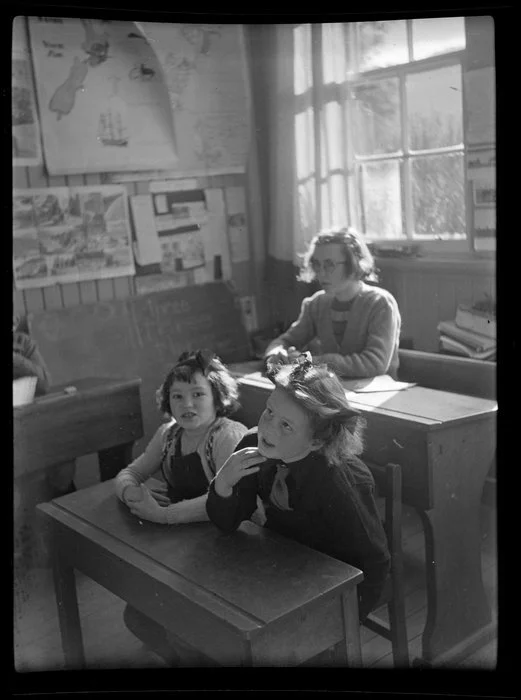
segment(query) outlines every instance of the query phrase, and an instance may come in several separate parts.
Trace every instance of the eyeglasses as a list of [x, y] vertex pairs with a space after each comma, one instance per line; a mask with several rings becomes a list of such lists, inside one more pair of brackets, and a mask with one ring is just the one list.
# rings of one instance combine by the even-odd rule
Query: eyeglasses
[[335, 270], [338, 265], [342, 265], [346, 263], [346, 260], [340, 261], [334, 261], [330, 259], [326, 259], [323, 263], [313, 258], [310, 262], [310, 267], [314, 273], [319, 273], [322, 268], [325, 274], [331, 274]]

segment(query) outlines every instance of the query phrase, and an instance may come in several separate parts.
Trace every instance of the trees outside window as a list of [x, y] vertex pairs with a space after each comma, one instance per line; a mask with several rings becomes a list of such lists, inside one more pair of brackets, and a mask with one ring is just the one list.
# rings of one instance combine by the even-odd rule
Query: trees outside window
[[[347, 142], [349, 172], [354, 181], [350, 189], [358, 194], [351, 204], [351, 218], [371, 239], [386, 240], [465, 239], [466, 231], [462, 80], [462, 64], [465, 48], [464, 18], [438, 18], [351, 23], [345, 24], [345, 38], [348, 57], [348, 74], [346, 78]], [[332, 49], [323, 43], [324, 55]]]

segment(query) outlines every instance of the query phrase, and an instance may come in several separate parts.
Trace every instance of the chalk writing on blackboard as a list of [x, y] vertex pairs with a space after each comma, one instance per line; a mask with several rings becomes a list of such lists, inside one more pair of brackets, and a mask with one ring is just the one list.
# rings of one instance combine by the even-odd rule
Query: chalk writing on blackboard
[[244, 327], [237, 298], [225, 284], [218, 282], [152, 293], [124, 299], [35, 313], [32, 318], [32, 332], [48, 365], [54, 384], [74, 384], [75, 380], [90, 377], [141, 377], [141, 399], [146, 438], [150, 438], [159, 418], [155, 405], [155, 392], [161, 383], [167, 370], [184, 350], [208, 348], [214, 351], [227, 363], [245, 361], [250, 355], [248, 336]]

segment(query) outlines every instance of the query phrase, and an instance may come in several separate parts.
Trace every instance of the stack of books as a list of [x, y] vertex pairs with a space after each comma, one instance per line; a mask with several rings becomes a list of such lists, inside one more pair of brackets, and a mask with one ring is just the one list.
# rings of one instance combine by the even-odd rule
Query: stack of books
[[439, 334], [440, 349], [449, 353], [469, 358], [496, 361], [496, 321], [495, 314], [491, 311], [465, 305], [459, 305], [457, 310], [456, 317], [453, 321], [442, 321], [437, 326]]

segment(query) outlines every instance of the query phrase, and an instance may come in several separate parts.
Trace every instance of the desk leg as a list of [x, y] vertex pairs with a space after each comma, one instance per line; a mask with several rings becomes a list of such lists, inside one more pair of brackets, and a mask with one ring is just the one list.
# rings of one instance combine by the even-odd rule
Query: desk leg
[[66, 563], [58, 552], [53, 557], [53, 570], [56, 600], [57, 604], [63, 652], [67, 669], [85, 669], [85, 658], [78, 606], [74, 569]]
[[127, 466], [132, 460], [133, 442], [120, 445], [104, 450], [98, 452], [99, 471], [100, 475], [100, 481], [105, 481], [114, 478], [120, 470]]
[[358, 668], [362, 667], [361, 644], [357, 586], [344, 592], [341, 601], [343, 614], [344, 630], [344, 640], [335, 646], [333, 650], [333, 665], [338, 666], [345, 666], [353, 668]]
[[423, 662], [429, 665], [447, 665], [467, 655], [490, 639], [495, 630], [482, 578], [480, 517], [482, 490], [495, 448], [486, 424], [478, 424], [468, 433], [460, 431], [451, 445], [446, 437], [439, 461], [434, 465], [435, 497], [434, 508], [427, 512], [418, 510], [424, 526], [425, 543], [427, 599], [428, 610], [426, 625], [422, 636]]

